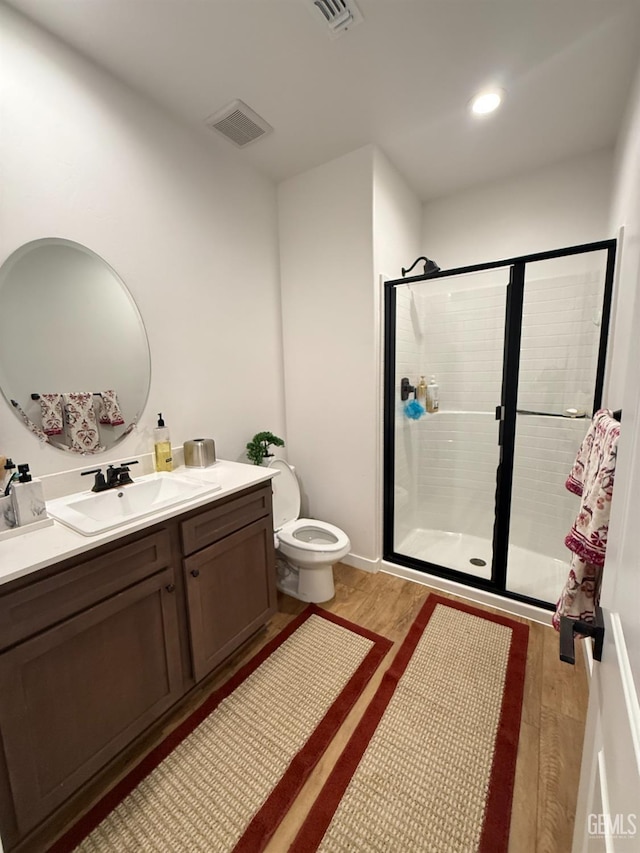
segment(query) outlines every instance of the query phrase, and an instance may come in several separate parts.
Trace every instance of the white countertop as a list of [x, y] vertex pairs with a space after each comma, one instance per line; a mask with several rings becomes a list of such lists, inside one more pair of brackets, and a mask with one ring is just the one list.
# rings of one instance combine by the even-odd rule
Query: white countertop
[[0, 542], [0, 585], [65, 559], [93, 549], [99, 546], [193, 509], [219, 500], [232, 494], [272, 478], [278, 473], [276, 469], [222, 460], [218, 460], [213, 466], [205, 469], [186, 468], [182, 466], [175, 469], [176, 473], [187, 474], [190, 479], [199, 479], [205, 482], [213, 481], [220, 484], [220, 489], [156, 512], [102, 533], [90, 536], [81, 535], [56, 520], [52, 526], [26, 532]]

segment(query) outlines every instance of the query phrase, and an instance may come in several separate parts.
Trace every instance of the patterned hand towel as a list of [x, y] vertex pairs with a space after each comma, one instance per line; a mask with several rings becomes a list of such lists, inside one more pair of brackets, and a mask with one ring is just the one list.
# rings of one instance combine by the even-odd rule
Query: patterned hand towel
[[99, 451], [104, 449], [100, 442], [96, 416], [93, 406], [93, 394], [89, 392], [69, 392], [63, 394], [64, 411], [71, 450], [83, 453], [90, 453]]
[[580, 510], [570, 531], [565, 540], [565, 544], [572, 552], [569, 576], [556, 607], [553, 622], [554, 627], [559, 631], [561, 615], [591, 623], [595, 613], [595, 607], [599, 602], [602, 573], [606, 552], [609, 518], [614, 481], [618, 439], [620, 434], [620, 424], [613, 417], [609, 410], [603, 409], [596, 412], [566, 483], [566, 488], [581, 497]]
[[41, 409], [42, 428], [46, 435], [60, 435], [63, 431], [63, 422], [62, 399], [60, 393], [42, 393], [39, 400]]
[[122, 425], [125, 423], [117, 400], [116, 390], [107, 390], [101, 392], [99, 422], [102, 424], [114, 426]]
[[48, 437], [42, 429], [38, 425], [33, 422], [21, 407], [16, 400], [11, 399], [11, 403], [27, 427], [41, 442], [46, 443], [49, 441]]

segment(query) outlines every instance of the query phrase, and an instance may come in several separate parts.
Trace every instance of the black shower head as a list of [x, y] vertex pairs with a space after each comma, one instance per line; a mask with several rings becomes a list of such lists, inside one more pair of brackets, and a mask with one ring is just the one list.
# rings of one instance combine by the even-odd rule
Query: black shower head
[[435, 261], [430, 259], [425, 256], [420, 256], [408, 269], [402, 268], [402, 275], [403, 277], [413, 269], [420, 261], [424, 261], [423, 275], [428, 275], [440, 271], [440, 268]]

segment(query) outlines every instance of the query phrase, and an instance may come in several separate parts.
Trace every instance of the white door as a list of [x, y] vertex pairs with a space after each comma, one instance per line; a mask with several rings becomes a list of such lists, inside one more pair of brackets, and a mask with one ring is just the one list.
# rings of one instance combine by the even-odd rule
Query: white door
[[[605, 621], [604, 645], [601, 663], [593, 662], [589, 704], [573, 843], [573, 853], [640, 853], [640, 709], [638, 697], [640, 682], [640, 333], [640, 295], [637, 296], [634, 314], [635, 335], [632, 343], [622, 404], [623, 412], [601, 602]], [[612, 408], [619, 406], [620, 401], [608, 401]]]
[[594, 662], [593, 667], [573, 844], [573, 853], [640, 853], [640, 714], [620, 612], [605, 610], [605, 641], [601, 663]]

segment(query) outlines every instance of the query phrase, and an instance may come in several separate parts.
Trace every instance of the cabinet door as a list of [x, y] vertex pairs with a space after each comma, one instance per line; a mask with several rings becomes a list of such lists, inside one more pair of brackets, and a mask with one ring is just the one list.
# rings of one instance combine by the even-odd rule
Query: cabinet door
[[172, 569], [166, 569], [0, 655], [0, 726], [19, 831], [23, 834], [50, 813], [179, 698], [182, 686], [174, 573]]
[[275, 566], [272, 523], [270, 516], [250, 525], [184, 560], [187, 587], [190, 631], [194, 674], [197, 681], [214, 669], [220, 662], [269, 619], [276, 609]]

